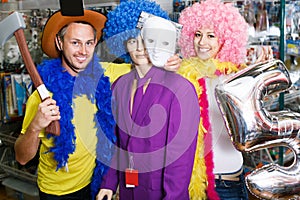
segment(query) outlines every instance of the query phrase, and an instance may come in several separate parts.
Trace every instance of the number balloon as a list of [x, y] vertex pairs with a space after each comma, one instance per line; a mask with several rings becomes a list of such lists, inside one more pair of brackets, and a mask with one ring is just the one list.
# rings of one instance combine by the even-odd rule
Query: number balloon
[[290, 166], [286, 167], [272, 163], [265, 165], [261, 168], [257, 169], [246, 176], [246, 184], [251, 193], [260, 198], [265, 199], [298, 199], [300, 192], [300, 146], [299, 141], [300, 117], [299, 113], [287, 110], [283, 110], [269, 111], [264, 105], [264, 99], [269, 95], [275, 95], [288, 90], [291, 85], [289, 73], [284, 64], [279, 60], [271, 60], [248, 67], [231, 76], [215, 88], [217, 102], [222, 114], [231, 139], [237, 150], [245, 152], [251, 152], [270, 147], [283, 146], [290, 148], [294, 155], [294, 161]]

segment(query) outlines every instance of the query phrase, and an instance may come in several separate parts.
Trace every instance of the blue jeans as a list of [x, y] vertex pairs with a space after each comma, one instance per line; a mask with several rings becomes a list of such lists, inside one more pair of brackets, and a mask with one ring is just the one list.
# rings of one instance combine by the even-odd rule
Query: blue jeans
[[91, 191], [90, 186], [91, 188], [90, 183], [89, 185], [76, 192], [65, 195], [58, 196], [56, 195], [47, 194], [41, 191], [39, 191], [39, 194], [40, 200], [92, 200], [91, 195]]
[[239, 174], [240, 181], [231, 181], [215, 179], [216, 189], [217, 192], [221, 200], [248, 200], [248, 195], [244, 177], [244, 173], [243, 172], [240, 176]]

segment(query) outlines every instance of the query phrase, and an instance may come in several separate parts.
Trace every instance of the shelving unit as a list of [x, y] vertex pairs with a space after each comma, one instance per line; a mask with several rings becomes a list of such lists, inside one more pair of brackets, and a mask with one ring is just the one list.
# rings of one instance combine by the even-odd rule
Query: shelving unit
[[2, 123], [0, 127], [0, 160], [1, 176], [0, 176], [2, 184], [5, 186], [6, 192], [9, 196], [15, 199], [22, 200], [33, 200], [38, 199], [38, 189], [36, 183], [37, 175], [36, 177], [37, 165], [37, 157], [27, 164], [22, 166], [15, 161], [14, 149], [13, 148], [17, 137], [21, 129], [22, 120], [21, 119], [12, 121], [6, 123]]
[[20, 166], [15, 160], [15, 155], [13, 150], [13, 146], [16, 140], [15, 132], [11, 132], [9, 133], [0, 133], [0, 137], [3, 144], [5, 145], [3, 153], [0, 160], [0, 166], [8, 176], [11, 176], [22, 180], [28, 183], [35, 184], [37, 179], [36, 173], [37, 167], [37, 159], [35, 159], [35, 162], [31, 162], [30, 164], [24, 166]]

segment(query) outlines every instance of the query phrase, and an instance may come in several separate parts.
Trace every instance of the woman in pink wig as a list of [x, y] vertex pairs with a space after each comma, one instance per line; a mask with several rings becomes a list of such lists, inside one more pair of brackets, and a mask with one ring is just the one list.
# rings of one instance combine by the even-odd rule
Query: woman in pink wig
[[[204, 135], [204, 144], [198, 142], [193, 172], [189, 190], [192, 199], [196, 199], [203, 198], [204, 192], [208, 198], [213, 200], [220, 199], [233, 200], [248, 199], [244, 180], [243, 161], [243, 156], [232, 144], [215, 99], [214, 92], [215, 86], [229, 74], [234, 73], [245, 67], [244, 62], [246, 57], [248, 36], [248, 25], [240, 13], [238, 9], [231, 4], [226, 4], [218, 0], [207, 0], [192, 5], [183, 10], [180, 16], [179, 21], [183, 26], [179, 43], [184, 58], [179, 73], [189, 79], [194, 85], [198, 93], [200, 110], [202, 119], [199, 126], [199, 136]], [[272, 54], [271, 48], [265, 48], [257, 62]], [[204, 162], [206, 166], [206, 173], [203, 172], [203, 166]]]

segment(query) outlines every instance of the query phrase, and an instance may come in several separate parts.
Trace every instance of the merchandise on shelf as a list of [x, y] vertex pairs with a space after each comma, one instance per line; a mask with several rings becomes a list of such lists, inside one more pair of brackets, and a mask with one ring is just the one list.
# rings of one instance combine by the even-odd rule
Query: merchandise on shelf
[[300, 54], [300, 40], [286, 40], [286, 44], [287, 48], [286, 49], [286, 53], [290, 55], [294, 55], [299, 56]]

